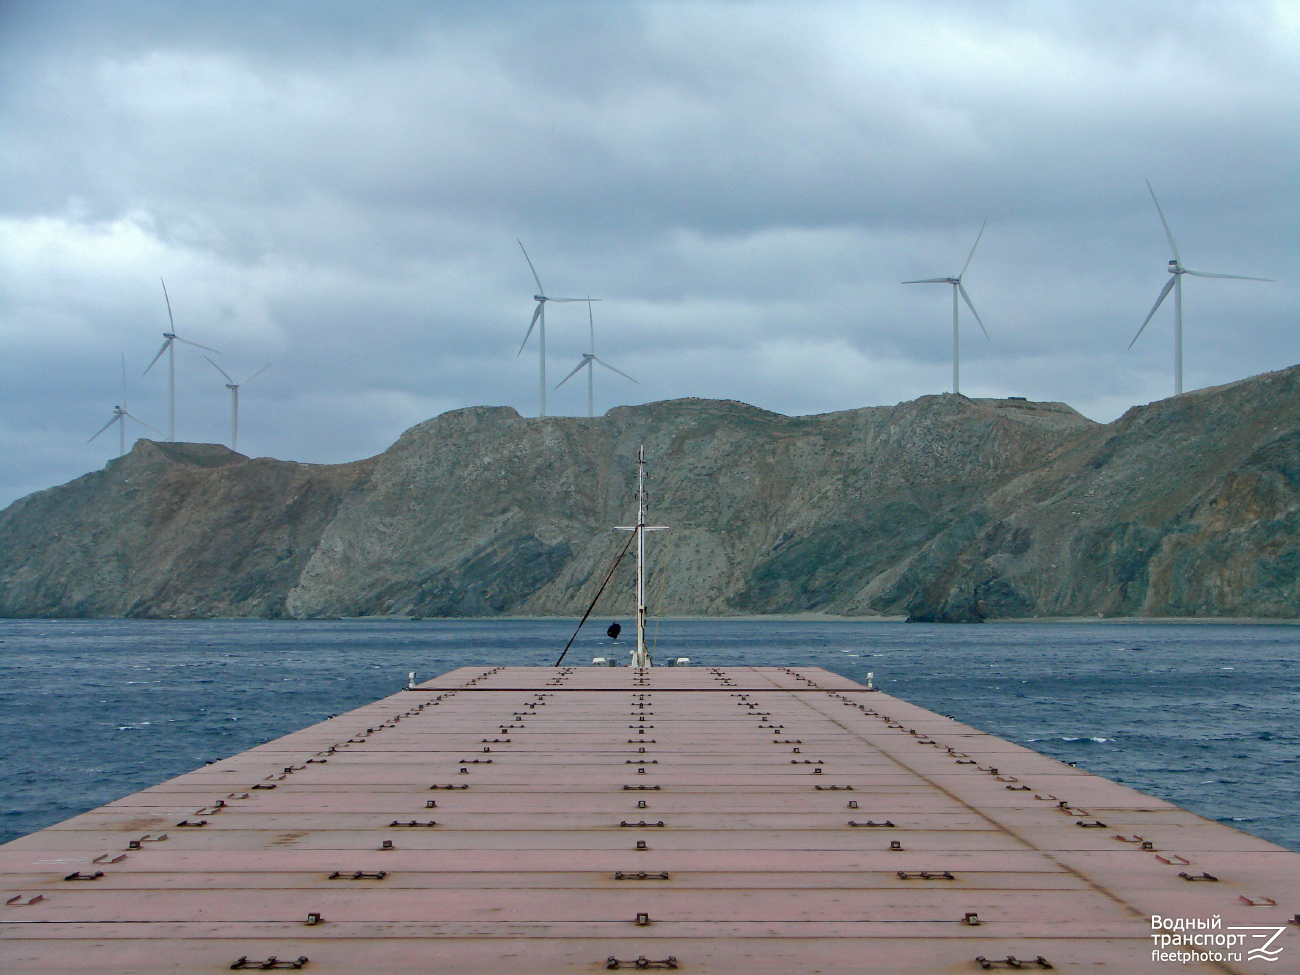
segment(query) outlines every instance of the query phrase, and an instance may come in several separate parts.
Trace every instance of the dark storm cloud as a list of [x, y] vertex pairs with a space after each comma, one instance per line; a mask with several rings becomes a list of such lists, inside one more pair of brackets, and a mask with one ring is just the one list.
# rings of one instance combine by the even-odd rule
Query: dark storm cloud
[[[5, 341], [0, 443], [11, 458], [0, 499], [62, 480], [111, 456], [116, 441], [83, 445], [119, 398], [118, 352], [127, 351], [132, 411], [165, 425], [165, 379], [140, 376], [166, 323], [157, 276], [168, 278], [181, 334], [218, 348], [236, 378], [274, 362], [241, 396], [241, 450], [305, 460], [343, 460], [381, 449], [404, 427], [443, 409], [490, 402], [536, 412], [536, 348], [516, 357], [536, 290], [514, 239], [523, 237], [551, 293], [596, 294], [597, 349], [641, 381], [600, 376], [597, 407], [683, 395], [734, 397], [787, 413], [842, 409], [940, 392], [949, 385], [948, 291], [898, 282], [957, 272], [983, 219], [990, 223], [966, 282], [993, 340], [963, 329], [963, 393], [1061, 399], [1102, 420], [1170, 391], [1170, 327], [1164, 310], [1131, 353], [1124, 350], [1163, 282], [1167, 245], [1142, 179], [1154, 181], [1189, 267], [1283, 278], [1277, 285], [1196, 280], [1187, 284], [1188, 388], [1222, 382], [1294, 362], [1296, 222], [1297, 8], [1294, 4], [961, 4], [543, 3], [467, 4], [11, 4], [0, 6], [0, 299]], [[228, 395], [215, 371], [189, 348], [178, 355], [178, 438], [224, 438]], [[551, 384], [571, 369], [587, 340], [583, 306], [552, 306], [548, 332]], [[550, 396], [551, 413], [582, 412], [585, 393], [573, 384]]]

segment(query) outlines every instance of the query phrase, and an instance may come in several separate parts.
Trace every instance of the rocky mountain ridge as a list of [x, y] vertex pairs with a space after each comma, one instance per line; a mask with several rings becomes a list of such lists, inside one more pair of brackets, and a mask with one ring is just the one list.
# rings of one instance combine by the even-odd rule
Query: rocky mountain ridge
[[[481, 407], [452, 411], [415, 426], [379, 456], [345, 465], [310, 465], [246, 457], [215, 445], [138, 442], [130, 454], [70, 483], [25, 497], [0, 513], [0, 616], [258, 617], [576, 615], [585, 611], [625, 536], [610, 529], [631, 517], [637, 445], [646, 446], [651, 518], [672, 531], [651, 537], [650, 593], [658, 613], [716, 615], [813, 612], [953, 621], [1036, 616], [1300, 617], [1300, 366], [1134, 408], [1112, 424], [1095, 424], [1063, 404], [930, 395], [901, 405], [789, 418], [735, 402], [688, 399], [618, 408], [599, 418], [521, 418], [513, 409]], [[630, 565], [624, 563], [597, 611], [628, 613]]]

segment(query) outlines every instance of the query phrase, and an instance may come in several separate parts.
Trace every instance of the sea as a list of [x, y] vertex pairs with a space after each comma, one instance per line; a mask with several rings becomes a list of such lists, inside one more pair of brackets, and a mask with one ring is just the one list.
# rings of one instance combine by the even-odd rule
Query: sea
[[[879, 689], [1299, 852], [1300, 818], [1294, 814], [1300, 785], [1300, 626], [1173, 622], [1050, 622], [935, 625], [876, 622], [718, 619], [652, 622], [649, 634], [658, 660], [688, 656], [692, 666], [819, 666], [864, 683], [870, 673]], [[574, 632], [575, 620], [99, 621], [0, 620], [0, 843], [17, 837], [400, 690], [412, 670], [423, 680], [462, 666], [553, 665]], [[612, 648], [603, 621], [590, 621], [573, 642], [564, 663], [585, 666], [597, 655], [627, 653], [627, 638]]]

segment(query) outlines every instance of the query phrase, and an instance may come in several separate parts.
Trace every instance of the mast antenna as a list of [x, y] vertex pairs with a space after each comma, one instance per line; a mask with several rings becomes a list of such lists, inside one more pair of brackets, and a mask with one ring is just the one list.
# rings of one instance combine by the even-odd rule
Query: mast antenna
[[653, 666], [653, 662], [645, 642], [646, 620], [645, 589], [645, 532], [668, 530], [666, 526], [650, 526], [645, 523], [645, 503], [644, 480], [645, 458], [644, 445], [640, 445], [637, 460], [638, 480], [637, 503], [637, 520], [635, 526], [621, 526], [617, 529], [635, 532], [636, 550], [636, 616], [637, 636], [635, 648], [632, 652], [630, 666], [641, 669]]

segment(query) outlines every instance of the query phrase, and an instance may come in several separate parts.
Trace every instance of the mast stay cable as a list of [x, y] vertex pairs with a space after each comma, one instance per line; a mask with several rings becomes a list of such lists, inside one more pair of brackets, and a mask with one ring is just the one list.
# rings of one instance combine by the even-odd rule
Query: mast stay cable
[[567, 644], [554, 666], [559, 667], [581, 629], [591, 614], [618, 566], [626, 553], [637, 533], [632, 532], [601, 585], [595, 597], [585, 613]]

